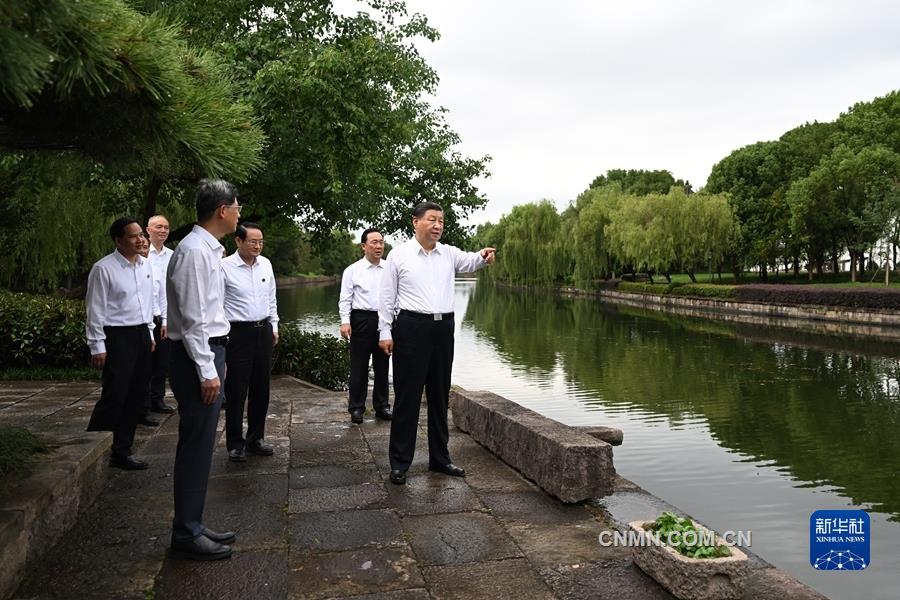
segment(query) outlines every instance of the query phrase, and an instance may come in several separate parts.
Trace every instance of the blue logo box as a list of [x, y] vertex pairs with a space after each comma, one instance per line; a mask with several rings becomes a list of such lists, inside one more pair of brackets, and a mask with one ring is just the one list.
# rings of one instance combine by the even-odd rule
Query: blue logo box
[[864, 510], [818, 510], [810, 515], [810, 565], [817, 570], [854, 571], [866, 569], [870, 562], [871, 525], [869, 516]]

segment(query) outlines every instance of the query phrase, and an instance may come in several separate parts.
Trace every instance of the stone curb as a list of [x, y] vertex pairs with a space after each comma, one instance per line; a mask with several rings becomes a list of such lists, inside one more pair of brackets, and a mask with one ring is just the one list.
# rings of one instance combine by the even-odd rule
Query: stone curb
[[612, 491], [615, 474], [611, 444], [581, 430], [564, 425], [490, 392], [474, 392], [455, 387], [451, 392], [450, 405], [455, 425], [508, 464], [533, 481], [548, 493], [565, 502], [572, 503], [604, 496]]

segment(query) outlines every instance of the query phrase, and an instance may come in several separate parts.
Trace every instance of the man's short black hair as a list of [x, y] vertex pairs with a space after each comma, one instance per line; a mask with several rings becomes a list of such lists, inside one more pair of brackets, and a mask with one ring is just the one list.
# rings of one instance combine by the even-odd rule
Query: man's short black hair
[[140, 225], [140, 224], [136, 219], [129, 217], [121, 217], [112, 223], [109, 229], [109, 235], [113, 241], [123, 237], [125, 228], [129, 225], [133, 223]]
[[198, 183], [196, 198], [196, 209], [198, 222], [205, 222], [211, 217], [219, 206], [230, 205], [238, 198], [238, 190], [236, 186], [222, 179], [203, 179]]
[[444, 212], [442, 207], [438, 204], [434, 202], [429, 201], [425, 201], [418, 204], [413, 208], [413, 217], [418, 218], [422, 218], [428, 210], [433, 210], [441, 212]]
[[363, 244], [367, 243], [367, 238], [370, 233], [381, 233], [379, 229], [374, 227], [372, 227], [367, 229], [362, 233], [361, 238], [361, 244]]
[[235, 237], [242, 241], [246, 241], [247, 229], [253, 229], [262, 231], [260, 226], [255, 223], [247, 221], [249, 222], [240, 223], [237, 227], [235, 233]]

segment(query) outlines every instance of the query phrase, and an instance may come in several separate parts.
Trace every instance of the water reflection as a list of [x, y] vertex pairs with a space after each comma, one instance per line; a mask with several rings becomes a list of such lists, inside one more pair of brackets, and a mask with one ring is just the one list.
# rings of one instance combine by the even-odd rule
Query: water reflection
[[503, 359], [527, 368], [536, 379], [545, 379], [560, 367], [568, 379], [591, 394], [582, 394], [583, 401], [618, 410], [664, 418], [672, 429], [705, 423], [717, 443], [753, 461], [778, 467], [811, 486], [829, 485], [858, 504], [889, 514], [892, 520], [900, 520], [900, 481], [895, 475], [900, 469], [900, 409], [897, 380], [900, 375], [900, 349], [895, 345], [881, 344], [889, 356], [852, 355], [841, 348], [859, 343], [841, 338], [810, 339], [819, 349], [792, 345], [790, 331], [778, 330], [779, 342], [764, 341], [775, 332], [599, 304], [589, 299], [561, 299], [549, 294], [517, 293], [488, 286], [476, 286], [469, 299], [465, 315], [481, 339], [488, 341]]

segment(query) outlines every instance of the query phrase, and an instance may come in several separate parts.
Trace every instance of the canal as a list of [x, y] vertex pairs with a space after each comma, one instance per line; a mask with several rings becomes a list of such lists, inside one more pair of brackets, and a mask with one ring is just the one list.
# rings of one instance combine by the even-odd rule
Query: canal
[[[455, 287], [457, 323], [453, 383], [472, 390], [490, 390], [568, 425], [610, 425], [624, 430], [624, 444], [614, 450], [617, 472], [715, 529], [752, 532], [752, 551], [831, 598], [897, 599], [900, 586], [900, 344], [672, 316], [661, 313], [539, 293], [503, 289], [463, 279]], [[861, 572], [818, 572], [809, 565], [809, 517], [817, 509], [861, 508], [870, 512], [872, 527], [871, 567]], [[337, 336], [338, 285], [278, 290], [281, 320]]]

